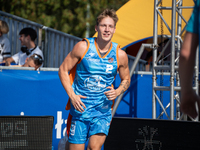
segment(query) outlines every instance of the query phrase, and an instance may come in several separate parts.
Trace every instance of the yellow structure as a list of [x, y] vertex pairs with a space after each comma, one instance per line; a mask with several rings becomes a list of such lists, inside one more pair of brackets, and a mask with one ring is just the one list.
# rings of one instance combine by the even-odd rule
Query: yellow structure
[[[125, 4], [118, 10], [117, 9], [117, 14], [119, 18], [116, 28], [117, 29], [113, 37], [112, 41], [117, 43], [119, 44], [121, 48], [125, 48], [132, 44], [147, 38], [152, 37], [153, 37], [154, 15], [154, 0], [130, 0]], [[162, 13], [165, 20], [170, 28], [171, 28], [171, 21], [172, 11], [170, 10], [162, 10]], [[184, 18], [188, 21], [191, 15], [192, 11], [191, 7], [190, 9], [182, 9], [182, 14]], [[172, 0], [162, 0], [162, 6], [165, 7], [172, 7]], [[183, 0], [183, 7], [186, 6], [194, 6], [194, 4], [193, 0]], [[161, 21], [159, 15], [158, 18], [158, 35], [161, 35]], [[170, 35], [171, 35], [166, 26], [163, 23], [163, 34]], [[182, 19], [182, 30], [186, 24]]]

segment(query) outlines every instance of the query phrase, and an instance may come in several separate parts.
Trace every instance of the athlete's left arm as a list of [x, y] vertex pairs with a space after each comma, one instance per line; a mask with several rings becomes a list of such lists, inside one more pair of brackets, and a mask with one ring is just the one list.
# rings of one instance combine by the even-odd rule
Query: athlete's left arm
[[110, 89], [110, 90], [104, 93], [107, 97], [110, 100], [114, 100], [118, 96], [127, 90], [130, 84], [130, 80], [131, 82], [130, 76], [128, 64], [128, 57], [125, 51], [124, 51], [120, 49], [118, 49], [119, 66], [119, 75], [121, 79], [121, 82], [118, 88], [116, 89], [115, 89], [112, 87], [106, 87]]

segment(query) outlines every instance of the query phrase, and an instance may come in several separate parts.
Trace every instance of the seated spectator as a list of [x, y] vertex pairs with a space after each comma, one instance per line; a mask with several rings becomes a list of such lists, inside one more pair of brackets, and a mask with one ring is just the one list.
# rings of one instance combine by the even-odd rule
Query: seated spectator
[[4, 35], [2, 34], [7, 34], [9, 30], [9, 28], [6, 22], [1, 20], [0, 21], [0, 62], [4, 61], [6, 58], [11, 57], [10, 42], [8, 38]]
[[37, 54], [34, 54], [32, 55], [28, 58], [26, 58], [24, 66], [23, 64], [22, 67], [34, 67], [36, 71], [42, 64], [43, 62], [43, 60], [41, 56]]
[[[28, 28], [23, 28], [20, 32], [19, 34], [20, 36], [19, 40], [21, 41], [21, 51], [17, 53], [11, 57], [6, 59], [5, 64], [7, 66], [8, 66], [13, 62], [14, 62], [18, 65], [24, 65], [25, 63], [26, 58], [27, 58], [34, 54], [34, 53], [40, 55], [44, 60], [43, 54], [41, 50], [39, 48], [35, 43], [36, 42], [34, 42], [37, 37], [37, 33], [36, 32], [33, 28], [27, 27]], [[43, 65], [42, 63], [41, 67]]]
[[13, 67], [34, 67], [36, 71], [42, 64], [43, 62], [43, 60], [41, 56], [37, 54], [34, 54], [32, 55], [31, 56], [26, 58], [25, 63], [26, 64], [20, 65], [10, 65]]

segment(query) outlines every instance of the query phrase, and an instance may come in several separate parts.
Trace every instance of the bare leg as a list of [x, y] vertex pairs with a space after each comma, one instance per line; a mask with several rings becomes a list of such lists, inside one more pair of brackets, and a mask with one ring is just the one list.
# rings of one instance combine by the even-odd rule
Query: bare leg
[[67, 142], [65, 144], [65, 150], [69, 150], [69, 143], [67, 139]]
[[89, 138], [89, 142], [88, 145], [87, 150], [101, 150], [101, 148], [105, 141], [106, 137], [106, 135], [102, 133], [97, 134], [93, 135]]

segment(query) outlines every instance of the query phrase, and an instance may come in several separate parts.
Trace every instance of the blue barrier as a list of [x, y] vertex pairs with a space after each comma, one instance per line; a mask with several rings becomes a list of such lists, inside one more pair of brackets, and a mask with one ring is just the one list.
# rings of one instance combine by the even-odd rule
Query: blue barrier
[[[0, 73], [0, 93], [1, 97], [0, 114], [2, 116], [9, 116], [7, 115], [16, 116], [20, 115], [31, 116], [43, 116], [47, 115], [54, 116], [54, 124], [52, 141], [54, 150], [58, 150], [58, 144], [65, 134], [66, 128], [67, 119], [69, 111], [65, 111], [65, 106], [68, 100], [68, 96], [65, 91], [59, 79], [57, 71], [45, 71], [19, 70], [2, 70]], [[127, 117], [148, 118], [152, 118], [152, 74], [134, 74], [132, 77], [130, 88], [126, 91], [118, 108], [115, 115], [117, 117]], [[169, 100], [169, 92], [165, 92], [163, 98], [164, 96], [164, 102], [166, 105]], [[115, 87], [119, 87], [120, 80], [119, 75], [117, 75], [114, 85]], [[165, 76], [164, 81], [164, 85], [169, 85], [169, 76]]]
[[[5, 63], [0, 63], [0, 66], [5, 66]], [[13, 62], [9, 65], [17, 65], [17, 64]]]

